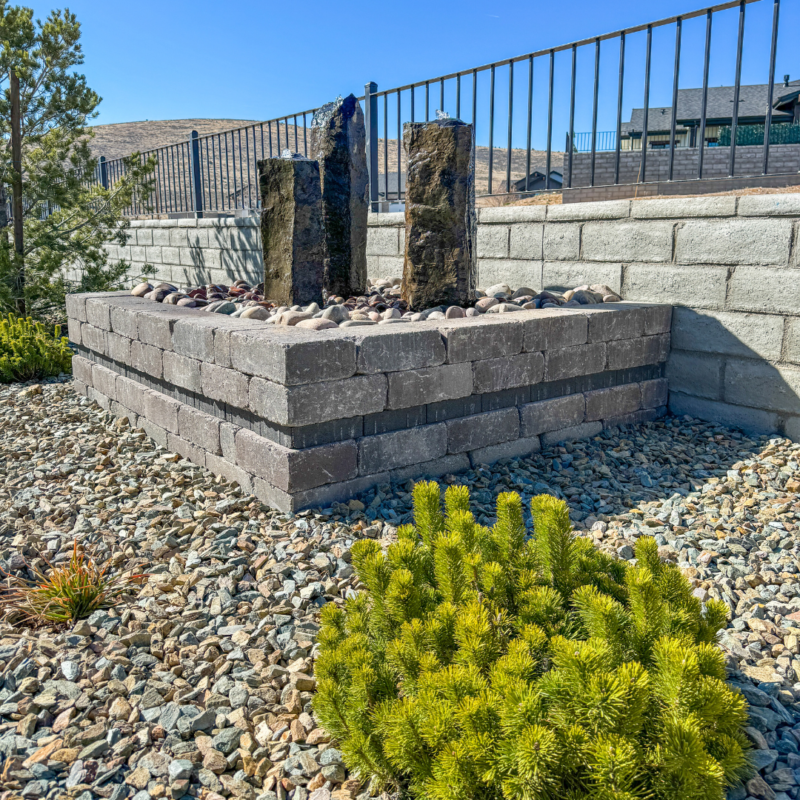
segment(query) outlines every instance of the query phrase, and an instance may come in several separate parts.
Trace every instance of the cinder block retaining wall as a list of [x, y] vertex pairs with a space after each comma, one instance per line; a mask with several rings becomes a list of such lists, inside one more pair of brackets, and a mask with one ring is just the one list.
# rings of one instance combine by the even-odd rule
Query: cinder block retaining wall
[[325, 504], [351, 496], [377, 483], [457, 472], [476, 464], [537, 451], [542, 444], [595, 435], [605, 426], [651, 420], [666, 412], [667, 386], [662, 370], [669, 351], [671, 309], [667, 306], [623, 303], [576, 310], [532, 311], [465, 319], [314, 332], [162, 305], [121, 293], [68, 297], [69, 337], [80, 351], [73, 361], [76, 387], [105, 407], [143, 427], [157, 442], [255, 492], [262, 500], [285, 511]]

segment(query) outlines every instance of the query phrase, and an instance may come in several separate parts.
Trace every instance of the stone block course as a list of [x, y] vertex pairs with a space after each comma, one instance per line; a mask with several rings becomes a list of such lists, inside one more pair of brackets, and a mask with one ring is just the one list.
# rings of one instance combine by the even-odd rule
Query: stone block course
[[180, 355], [204, 361], [214, 363], [214, 335], [213, 320], [208, 321], [204, 320], [187, 319], [175, 321], [172, 331], [172, 349]]
[[160, 306], [152, 311], [138, 313], [137, 338], [143, 343], [156, 347], [162, 350], [171, 350], [173, 346], [172, 340], [173, 334], [172, 328], [176, 316]]
[[80, 345], [82, 341], [81, 332], [81, 325], [80, 321], [74, 318], [69, 318], [67, 326], [67, 334], [69, 341], [76, 345]]
[[800, 368], [789, 366], [775, 365], [762, 361], [729, 359], [726, 364], [724, 379], [724, 401], [738, 405], [752, 405], [752, 387], [757, 385], [759, 406], [770, 411], [785, 412], [800, 414]]
[[121, 363], [131, 363], [131, 339], [111, 332], [106, 335], [108, 355], [110, 358]]
[[388, 373], [388, 396], [386, 408], [391, 409], [398, 409], [435, 402], [469, 396], [473, 391], [473, 378], [472, 365], [466, 362], [419, 369], [413, 369]]
[[728, 284], [728, 292], [726, 310], [758, 312], [768, 314], [773, 313], [784, 314], [792, 316], [797, 315], [800, 308], [800, 282], [796, 280], [794, 271], [783, 268], [777, 268], [746, 266], [740, 266], [735, 268]]
[[106, 337], [106, 331], [95, 327], [85, 322], [81, 328], [81, 335], [82, 343], [88, 348], [93, 351], [107, 356]]
[[445, 423], [447, 427], [447, 441], [448, 453], [455, 453], [466, 452], [509, 441], [518, 438], [520, 427], [518, 408], [514, 407], [449, 421]]

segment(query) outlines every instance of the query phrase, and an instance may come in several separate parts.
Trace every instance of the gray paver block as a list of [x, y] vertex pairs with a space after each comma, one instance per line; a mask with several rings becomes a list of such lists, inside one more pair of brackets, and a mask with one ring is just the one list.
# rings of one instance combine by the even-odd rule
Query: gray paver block
[[106, 336], [108, 355], [113, 360], [126, 365], [131, 363], [131, 339], [111, 332], [107, 332]]
[[616, 427], [628, 425], [639, 425], [656, 420], [666, 415], [667, 411], [666, 405], [655, 408], [642, 409], [615, 417], [604, 419], [603, 422], [604, 428]]
[[451, 325], [442, 325], [439, 329], [445, 339], [447, 350], [447, 363], [454, 363], [493, 358], [500, 358], [515, 355], [522, 351], [524, 323], [510, 319], [486, 319], [482, 317], [463, 320]]
[[487, 465], [505, 458], [516, 458], [526, 456], [539, 451], [541, 447], [539, 436], [521, 438], [507, 442], [470, 451], [469, 456], [471, 465], [475, 467], [482, 464]]
[[425, 478], [435, 478], [443, 475], [461, 472], [470, 468], [470, 461], [468, 455], [463, 453], [449, 455], [420, 464], [414, 464], [391, 471], [390, 475], [392, 483], [402, 483], [409, 480], [419, 480]]
[[447, 421], [448, 453], [454, 453], [465, 452], [503, 443], [518, 438], [520, 426], [518, 409], [514, 407]]
[[800, 368], [780, 365], [773, 365], [763, 361], [745, 360], [729, 358], [726, 364], [724, 379], [724, 401], [738, 405], [751, 405], [755, 400], [759, 407], [770, 411], [787, 412], [800, 415]]
[[678, 229], [676, 239], [676, 262], [690, 264], [766, 265], [775, 266], [788, 265], [794, 222], [790, 219], [720, 219], [716, 220], [689, 220]]
[[532, 352], [501, 358], [481, 360], [473, 363], [473, 377], [474, 391], [479, 394], [534, 384], [541, 382], [544, 375], [544, 356], [538, 352]]
[[[178, 423], [178, 412], [182, 404], [178, 401], [168, 397], [156, 391], [146, 390], [144, 398], [144, 416], [169, 432], [178, 434], [179, 430]], [[129, 406], [135, 411], [135, 406]]]
[[170, 351], [165, 351], [163, 355], [163, 368], [164, 378], [167, 382], [185, 389], [198, 393], [202, 393], [201, 366], [201, 361]]
[[203, 361], [213, 363], [214, 359], [214, 328], [208, 324], [201, 324], [195, 319], [186, 319], [175, 322], [172, 328], [172, 349], [178, 354]]
[[[543, 249], [543, 237], [546, 226], [539, 224], [524, 223], [512, 225], [510, 229], [510, 243], [509, 254], [512, 259], [541, 260]], [[479, 227], [478, 232], [479, 240], [481, 235], [481, 228]]]
[[167, 432], [167, 449], [179, 455], [183, 458], [199, 466], [205, 467], [206, 461], [206, 452], [200, 447], [171, 432]]
[[672, 414], [679, 415], [686, 415], [733, 427], [741, 428], [746, 431], [761, 433], [769, 433], [779, 430], [779, 417], [776, 413], [741, 405], [736, 405], [690, 396], [670, 390], [670, 400], [669, 407]]
[[173, 315], [166, 313], [148, 313], [138, 312], [138, 339], [142, 342], [157, 347], [162, 350], [171, 350], [173, 346], [173, 328], [174, 320]]
[[140, 414], [138, 421], [139, 427], [143, 429], [150, 439], [166, 449], [168, 446], [168, 439], [169, 433], [164, 429], [149, 420]]
[[222, 457], [210, 453], [206, 453], [205, 460], [205, 466], [214, 474], [222, 477], [229, 482], [239, 484], [243, 492], [250, 494], [254, 492], [253, 478], [249, 473]]
[[98, 390], [90, 386], [87, 391], [87, 396], [96, 403], [104, 410], [109, 410], [112, 401], [104, 394]]
[[249, 402], [249, 378], [240, 372], [202, 361], [200, 367], [202, 383], [202, 391], [208, 398], [220, 401], [236, 408], [247, 409]]
[[544, 433], [540, 437], [542, 446], [551, 446], [562, 442], [575, 440], [585, 438], [591, 438], [601, 432], [603, 427], [601, 422], [585, 422], [579, 425], [555, 431]]
[[[576, 223], [572, 224], [567, 223], [563, 224], [552, 224], [544, 226], [542, 258], [546, 261], [577, 261], [580, 257], [580, 225]], [[545, 280], [547, 280], [547, 272], [545, 268]]]
[[607, 343], [601, 342], [590, 344], [585, 344], [545, 352], [545, 380], [550, 381], [558, 380], [602, 372], [605, 368]]
[[148, 390], [136, 381], [122, 376], [118, 376], [116, 384], [117, 392], [117, 400], [126, 407], [131, 409], [143, 419], [147, 419], [146, 408], [146, 402], [148, 394]]
[[[509, 230], [508, 226], [496, 225], [487, 226], [478, 226], [477, 233], [477, 256], [480, 258], [506, 258], [509, 254]], [[373, 237], [371, 231], [369, 238]], [[539, 234], [541, 240], [541, 230]], [[535, 257], [540, 258], [540, 255]]]
[[221, 420], [184, 404], [180, 404], [178, 415], [178, 432], [182, 438], [200, 447], [207, 452], [217, 455], [221, 454], [220, 439], [220, 432]]
[[82, 343], [81, 330], [82, 324], [77, 319], [70, 317], [67, 324], [67, 333], [69, 341], [76, 345], [80, 345]]
[[[691, 267], [666, 264], [662, 265], [632, 264], [625, 268], [622, 295], [626, 300], [662, 303], [667, 299], [672, 305], [699, 308], [722, 309], [726, 301], [728, 271], [726, 267], [718, 266], [700, 266]], [[748, 287], [752, 290], [752, 284]]]
[[111, 400], [117, 400], [116, 384], [117, 374], [114, 372], [98, 364], [94, 364], [92, 370], [92, 386]]
[[724, 360], [716, 356], [677, 351], [672, 351], [668, 360], [666, 368], [667, 379], [672, 390], [700, 397], [715, 399], [721, 398], [722, 392], [722, 378], [724, 367]]
[[617, 417], [639, 410], [641, 403], [641, 391], [637, 382], [593, 391], [585, 392], [586, 410], [585, 420], [588, 422]]
[[92, 374], [93, 362], [85, 358], [75, 355], [72, 360], [72, 370], [75, 378], [88, 386], [92, 386], [93, 384]]
[[163, 377], [163, 366], [162, 355], [163, 351], [158, 348], [136, 341], [131, 341], [131, 357], [130, 365], [135, 369], [159, 379]]
[[607, 343], [607, 368], [611, 370], [624, 369], [659, 363], [667, 360], [670, 350], [670, 334], [661, 334], [660, 335], [641, 337], [635, 339], [612, 341]]
[[729, 282], [726, 310], [750, 311], [768, 314], [785, 314], [795, 316], [800, 308], [800, 282], [795, 277], [797, 273], [793, 269], [743, 266], [739, 266], [734, 270]]
[[526, 404], [520, 407], [520, 417], [521, 421], [520, 436], [524, 438], [530, 438], [547, 432], [576, 426], [584, 421], [585, 413], [585, 397], [580, 393]]
[[88, 323], [93, 326], [107, 331], [111, 330], [110, 311], [110, 307], [108, 303], [104, 302], [100, 299], [91, 299], [86, 300], [86, 314]]
[[642, 409], [655, 408], [666, 406], [668, 402], [669, 384], [667, 379], [661, 378], [640, 382], [641, 400]]
[[533, 317], [524, 321], [524, 351], [529, 352], [560, 349], [586, 343], [588, 332], [588, 316], [578, 311], [573, 312], [553, 311], [544, 308]]
[[443, 364], [439, 366], [388, 373], [388, 390], [387, 409], [398, 409], [469, 396], [473, 391], [473, 378], [472, 365], [468, 362], [453, 364]]
[[581, 256], [584, 261], [633, 262], [637, 261], [669, 263], [672, 259], [672, 242], [675, 223], [668, 221], [621, 221], [617, 222], [588, 222], [583, 226]]
[[106, 334], [107, 332], [86, 323], [83, 323], [81, 329], [82, 342], [84, 346], [93, 351], [102, 355], [107, 355]]
[[[361, 334], [353, 339], [358, 347], [357, 364], [357, 372], [363, 374], [372, 374], [382, 372], [411, 370], [437, 366], [444, 363], [446, 355], [445, 345], [442, 336], [437, 329], [419, 327], [411, 330], [398, 331], [396, 326], [376, 326], [384, 330]], [[385, 330], [390, 327], [392, 331]]]
[[383, 472], [412, 464], [425, 462], [443, 457], [447, 452], [447, 426], [443, 423], [425, 426], [362, 438], [359, 442], [359, 471], [361, 475]]
[[621, 304], [604, 304], [596, 306], [591, 306], [587, 308], [588, 324], [588, 342], [617, 340], [622, 339], [633, 339], [643, 335], [644, 331], [646, 311], [642, 308], [626, 307]]

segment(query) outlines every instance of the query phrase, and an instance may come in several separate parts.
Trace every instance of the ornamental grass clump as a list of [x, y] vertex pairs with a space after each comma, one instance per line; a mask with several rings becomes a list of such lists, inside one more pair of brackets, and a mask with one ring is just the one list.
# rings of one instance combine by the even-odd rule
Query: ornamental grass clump
[[95, 611], [116, 605], [130, 595], [147, 575], [141, 574], [128, 575], [123, 573], [110, 574], [111, 560], [100, 563], [80, 549], [75, 542], [70, 560], [61, 566], [47, 565], [48, 569], [43, 570], [28, 566], [35, 577], [30, 579], [17, 575], [5, 574], [5, 586], [0, 585], [0, 606], [9, 621], [16, 624], [69, 623], [88, 617]]
[[5, 316], [0, 315], [0, 383], [34, 380], [71, 371], [72, 352], [69, 347], [67, 338], [61, 336], [61, 326], [55, 326], [54, 335], [46, 329], [42, 323], [9, 314]]
[[725, 625], [727, 606], [713, 599], [703, 607], [676, 566], [661, 562], [654, 539], [638, 540], [635, 567], [604, 554], [572, 531], [566, 504], [546, 494], [532, 499], [533, 535], [527, 538], [520, 496], [510, 492], [497, 498], [497, 522], [492, 529], [474, 523], [466, 487], [448, 487], [443, 515], [438, 484], [421, 482], [414, 489], [415, 526], [404, 525], [385, 554], [373, 539], [354, 544], [351, 559], [366, 590], [323, 608], [314, 711], [342, 750], [347, 767], [372, 781], [372, 789], [391, 788], [427, 800], [576, 800], [583, 797], [599, 800], [723, 800], [726, 790], [750, 774], [746, 740], [747, 708], [743, 696], [727, 686], [723, 654], [715, 644], [716, 632]]

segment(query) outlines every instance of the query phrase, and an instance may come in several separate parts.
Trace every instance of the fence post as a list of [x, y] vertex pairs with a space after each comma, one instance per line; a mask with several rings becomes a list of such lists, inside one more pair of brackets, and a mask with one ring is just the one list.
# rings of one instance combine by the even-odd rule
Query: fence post
[[203, 202], [201, 172], [200, 164], [199, 133], [194, 129], [191, 133], [191, 164], [193, 180], [193, 192], [195, 216], [198, 220], [203, 217]]
[[106, 156], [101, 156], [99, 160], [100, 172], [100, 181], [103, 188], [107, 190], [109, 188], [108, 181], [108, 177], [106, 160]]
[[376, 82], [368, 82], [365, 86], [365, 117], [366, 139], [366, 150], [369, 181], [369, 191], [370, 211], [375, 212], [379, 211], [378, 194], [378, 100], [375, 94], [378, 88]]

